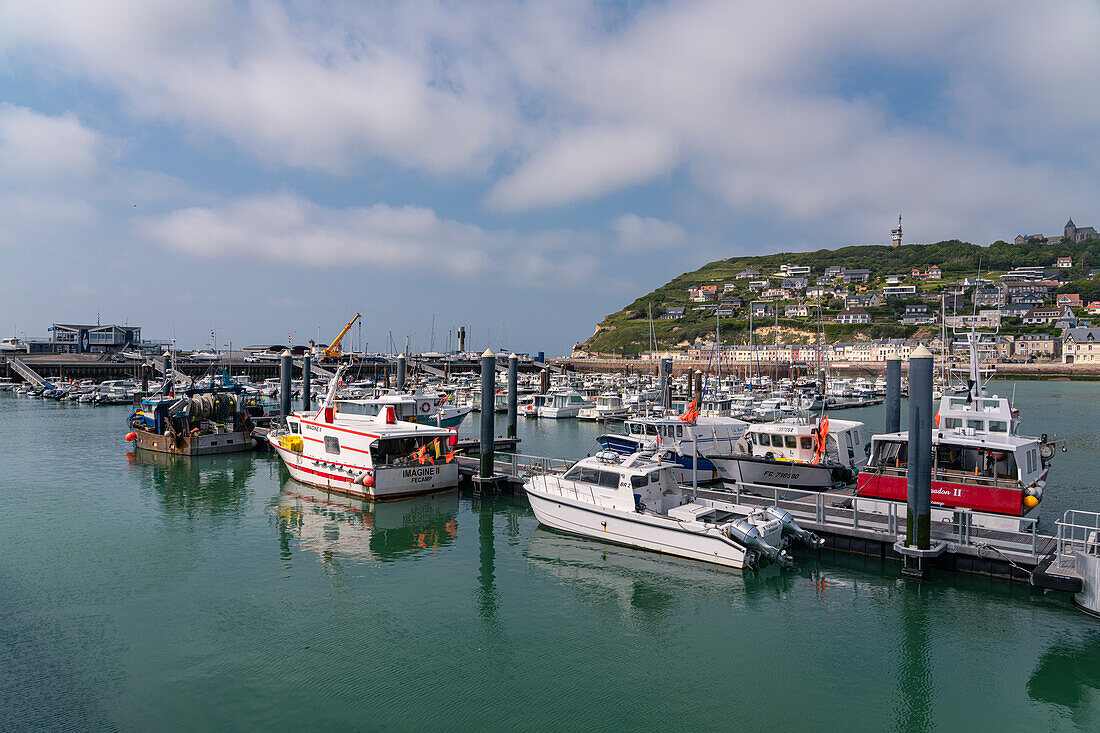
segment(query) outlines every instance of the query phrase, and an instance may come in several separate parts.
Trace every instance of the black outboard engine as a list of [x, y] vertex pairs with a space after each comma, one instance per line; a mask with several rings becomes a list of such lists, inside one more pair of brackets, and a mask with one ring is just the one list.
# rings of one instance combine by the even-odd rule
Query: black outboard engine
[[744, 519], [736, 519], [728, 526], [727, 533], [729, 538], [769, 560], [787, 564], [793, 561], [785, 550], [770, 545], [763, 537], [758, 528]]
[[793, 537], [807, 546], [818, 550], [825, 545], [825, 540], [814, 533], [800, 527], [789, 512], [777, 506], [769, 506], [764, 511], [768, 514], [782, 523], [784, 536]]

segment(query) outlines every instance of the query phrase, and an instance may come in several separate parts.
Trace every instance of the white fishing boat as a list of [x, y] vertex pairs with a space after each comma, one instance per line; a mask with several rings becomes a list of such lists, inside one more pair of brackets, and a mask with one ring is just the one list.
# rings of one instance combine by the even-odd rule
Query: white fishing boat
[[829, 490], [851, 484], [866, 461], [866, 452], [863, 445], [863, 423], [856, 421], [825, 419], [819, 420], [793, 418], [754, 425], [746, 433], [748, 452], [723, 454], [707, 453], [706, 457], [715, 467], [725, 484], [731, 487], [747, 483], [815, 491]]
[[575, 390], [569, 390], [553, 394], [551, 403], [538, 408], [538, 418], [557, 419], [572, 418], [577, 416], [580, 410], [586, 407], [593, 407], [595, 403], [587, 401], [583, 394]]
[[670, 465], [662, 462], [651, 453], [637, 453], [624, 458], [613, 452], [602, 452], [596, 456], [580, 460], [563, 475], [544, 474], [531, 477], [524, 486], [533, 511], [540, 523], [550, 528], [599, 540], [737, 568], [756, 565], [759, 561], [787, 561], [789, 557], [783, 548], [783, 522], [762, 512], [752, 521], [701, 502], [686, 502], [683, 492], [673, 477]]
[[320, 409], [315, 412], [295, 412], [287, 420], [285, 426], [272, 431], [267, 437], [294, 479], [303, 483], [355, 497], [391, 499], [449, 489], [458, 485], [458, 466], [454, 459], [454, 448], [458, 434], [452, 429], [398, 420], [394, 406], [386, 406], [377, 414], [356, 414], [339, 411], [335, 393], [341, 376], [338, 372]]

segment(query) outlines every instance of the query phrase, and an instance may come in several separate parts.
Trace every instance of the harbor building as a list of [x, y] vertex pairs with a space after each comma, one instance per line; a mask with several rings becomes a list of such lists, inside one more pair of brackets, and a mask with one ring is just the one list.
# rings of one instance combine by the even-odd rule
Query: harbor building
[[50, 354], [55, 353], [98, 354], [119, 352], [131, 348], [140, 348], [142, 344], [140, 327], [127, 325], [105, 324], [89, 324], [53, 323], [49, 329], [51, 335], [47, 338], [33, 338], [27, 340], [28, 353]]

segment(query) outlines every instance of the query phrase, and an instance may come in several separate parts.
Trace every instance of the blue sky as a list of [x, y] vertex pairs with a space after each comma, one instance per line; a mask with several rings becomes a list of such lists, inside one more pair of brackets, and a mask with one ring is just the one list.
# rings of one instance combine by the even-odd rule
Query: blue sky
[[1057, 232], [1069, 214], [1084, 226], [1100, 221], [1100, 10], [1096, 2], [784, 2], [356, 2], [55, 2], [0, 0], [0, 257], [7, 275], [0, 299], [0, 332], [43, 334], [51, 321], [103, 320], [141, 324], [147, 336], [203, 347], [216, 326], [221, 345], [330, 338], [356, 310], [364, 314], [363, 337], [371, 349], [411, 337], [416, 348], [427, 349], [434, 315], [437, 348], [456, 325], [467, 325], [478, 348], [505, 333], [505, 348], [563, 354], [604, 316], [670, 278], [719, 257], [887, 241], [898, 212], [905, 215], [906, 241], [928, 242], [955, 237], [984, 244], [1024, 232]]

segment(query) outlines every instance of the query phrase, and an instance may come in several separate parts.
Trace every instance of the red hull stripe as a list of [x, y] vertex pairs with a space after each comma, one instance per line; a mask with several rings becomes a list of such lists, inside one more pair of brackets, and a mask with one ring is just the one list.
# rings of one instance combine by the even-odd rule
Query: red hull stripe
[[[1022, 491], [1018, 488], [997, 487], [932, 481], [932, 505], [1020, 516], [1023, 512]], [[862, 497], [907, 501], [907, 476], [889, 476], [860, 473], [858, 480], [858, 495]]]

